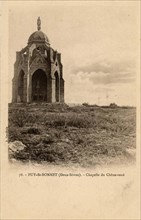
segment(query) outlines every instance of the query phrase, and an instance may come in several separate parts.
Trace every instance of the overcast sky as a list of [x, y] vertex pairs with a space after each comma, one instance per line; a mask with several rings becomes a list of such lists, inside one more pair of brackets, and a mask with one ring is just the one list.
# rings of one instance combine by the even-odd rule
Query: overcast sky
[[[64, 1], [60, 2], [44, 2], [31, 1], [29, 2], [15, 2], [9, 3], [9, 83], [11, 88], [11, 82], [14, 72], [13, 66], [16, 56], [16, 51], [20, 50], [26, 46], [29, 37], [37, 28], [37, 17], [40, 16], [41, 20], [41, 29], [48, 37], [50, 39], [51, 47], [61, 53], [62, 55], [63, 72], [65, 81], [65, 101], [68, 103], [81, 103], [85, 102], [102, 105], [114, 102], [120, 105], [136, 105], [136, 84], [137, 64], [139, 44], [139, 2], [130, 2], [132, 1], [118, 2], [114, 1], [94, 2], [68, 2]], [[11, 99], [11, 89], [9, 91], [9, 99]]]

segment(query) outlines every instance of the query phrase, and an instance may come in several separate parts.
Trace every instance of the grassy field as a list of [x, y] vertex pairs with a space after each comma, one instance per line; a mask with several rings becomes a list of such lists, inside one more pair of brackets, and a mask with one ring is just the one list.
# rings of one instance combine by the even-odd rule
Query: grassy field
[[135, 161], [136, 135], [136, 108], [120, 107], [100, 107], [80, 106], [70, 107], [66, 105], [37, 104], [27, 105], [18, 104], [20, 105], [9, 105], [9, 116], [8, 139], [9, 142], [20, 141], [26, 146], [23, 150], [15, 152], [14, 155], [9, 155], [9, 158], [24, 161], [32, 161], [41, 163], [45, 162], [48, 163], [66, 165], [79, 165], [83, 167], [102, 165], [114, 165], [134, 163]]

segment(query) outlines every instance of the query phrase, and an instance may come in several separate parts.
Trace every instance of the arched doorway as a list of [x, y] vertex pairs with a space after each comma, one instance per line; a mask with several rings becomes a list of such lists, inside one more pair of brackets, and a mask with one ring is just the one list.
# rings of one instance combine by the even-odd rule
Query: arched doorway
[[56, 102], [59, 102], [59, 79], [58, 72], [55, 72], [54, 76], [55, 74], [55, 96]]
[[19, 102], [23, 102], [24, 100], [24, 74], [25, 74], [23, 70], [21, 70], [19, 74], [18, 83], [18, 100]]
[[35, 102], [42, 102], [47, 101], [47, 78], [46, 74], [43, 70], [39, 69], [35, 71], [32, 77], [32, 101]]

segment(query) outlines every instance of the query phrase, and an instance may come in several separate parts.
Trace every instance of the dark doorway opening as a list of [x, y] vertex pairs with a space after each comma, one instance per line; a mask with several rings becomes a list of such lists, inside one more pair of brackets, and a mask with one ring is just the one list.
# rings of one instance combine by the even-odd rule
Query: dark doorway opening
[[23, 102], [24, 100], [24, 74], [25, 74], [23, 70], [21, 70], [19, 74], [18, 87], [18, 96], [19, 102]]
[[55, 72], [55, 96], [56, 102], [59, 102], [59, 79], [58, 72]]
[[47, 100], [47, 77], [44, 71], [40, 69], [39, 69], [35, 71], [32, 77], [32, 101], [37, 102], [46, 102]]

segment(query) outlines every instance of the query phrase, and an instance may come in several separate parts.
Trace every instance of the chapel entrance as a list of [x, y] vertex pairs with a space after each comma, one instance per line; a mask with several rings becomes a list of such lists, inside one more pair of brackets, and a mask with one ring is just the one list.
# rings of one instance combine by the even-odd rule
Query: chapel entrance
[[35, 102], [46, 102], [47, 100], [47, 77], [44, 71], [40, 69], [39, 69], [35, 71], [32, 77], [32, 101]]

